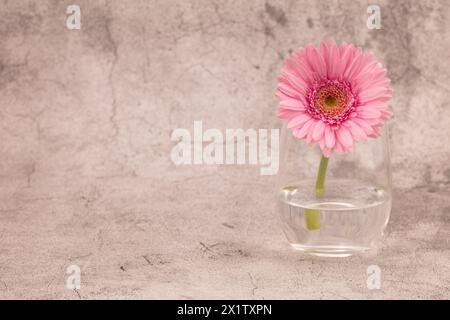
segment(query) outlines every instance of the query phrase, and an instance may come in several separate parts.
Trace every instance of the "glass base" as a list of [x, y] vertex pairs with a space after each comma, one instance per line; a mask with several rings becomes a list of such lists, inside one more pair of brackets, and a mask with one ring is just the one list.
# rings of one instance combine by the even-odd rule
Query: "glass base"
[[345, 257], [372, 249], [381, 238], [389, 218], [391, 206], [391, 198], [387, 191], [378, 187], [356, 180], [330, 180], [327, 184], [326, 194], [322, 197], [318, 197], [313, 193], [314, 187], [310, 181], [306, 181], [283, 188], [281, 192], [279, 201], [281, 216], [282, 228], [289, 242], [294, 249], [316, 256], [329, 257]]
[[298, 244], [291, 244], [291, 246], [294, 250], [303, 252], [314, 256], [323, 257], [348, 257], [352, 255], [367, 252], [372, 248], [367, 247], [345, 246], [310, 246]]

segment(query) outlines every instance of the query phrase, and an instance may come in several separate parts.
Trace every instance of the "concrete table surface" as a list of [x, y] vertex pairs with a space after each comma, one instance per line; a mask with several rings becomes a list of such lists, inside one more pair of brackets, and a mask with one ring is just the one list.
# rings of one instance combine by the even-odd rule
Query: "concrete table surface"
[[[1, 248], [0, 298], [91, 299], [106, 298], [197, 299], [201, 298], [224, 299], [329, 299], [381, 298], [386, 299], [448, 299], [450, 295], [449, 221], [446, 215], [450, 206], [449, 188], [431, 191], [421, 188], [396, 192], [391, 219], [383, 242], [378, 252], [346, 258], [313, 258], [290, 249], [279, 228], [273, 187], [261, 181], [250, 185], [237, 176], [211, 174], [190, 178], [181, 178], [171, 181], [135, 178], [117, 178], [57, 181], [40, 186], [26, 187], [15, 193], [3, 203], [0, 238]], [[81, 268], [81, 289], [71, 291], [66, 287], [67, 269], [72, 264]], [[367, 268], [371, 265], [378, 265], [381, 271], [381, 289], [367, 289]]]
[[[0, 229], [0, 299], [174, 298], [179, 299], [210, 298], [264, 299], [328, 298], [445, 299], [450, 297], [449, 213], [450, 209], [449, 87], [450, 71], [445, 65], [450, 59], [450, 2], [444, 0], [426, 1], [379, 1], [382, 29], [367, 29], [367, 8], [373, 1], [241, 0], [70, 1], [81, 7], [81, 30], [66, 28], [68, 2], [62, 1], [0, 1]], [[395, 94], [391, 104], [395, 117], [390, 123], [394, 196], [392, 216], [382, 245], [376, 253], [342, 259], [316, 259], [291, 251], [279, 227], [274, 188], [276, 176], [260, 176], [258, 166], [175, 166], [170, 158], [172, 148], [171, 133], [176, 128], [192, 129], [194, 120], [202, 120], [205, 128], [279, 128], [274, 90], [283, 60], [300, 46], [332, 37], [370, 50], [387, 68]], [[381, 268], [381, 289], [367, 289], [367, 268], [374, 264]], [[68, 267], [75, 265], [81, 269], [81, 288], [76, 290], [66, 288]]]

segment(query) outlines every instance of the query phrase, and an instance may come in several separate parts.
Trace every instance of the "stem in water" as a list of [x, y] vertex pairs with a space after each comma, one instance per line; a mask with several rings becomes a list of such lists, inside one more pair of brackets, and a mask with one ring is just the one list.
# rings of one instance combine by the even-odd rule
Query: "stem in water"
[[[320, 163], [319, 168], [315, 189], [316, 197], [319, 198], [323, 197], [325, 193], [325, 189], [324, 186], [326, 174], [328, 163], [329, 158], [322, 155]], [[305, 209], [305, 218], [306, 226], [308, 230], [315, 230], [320, 229], [320, 211], [315, 209]]]

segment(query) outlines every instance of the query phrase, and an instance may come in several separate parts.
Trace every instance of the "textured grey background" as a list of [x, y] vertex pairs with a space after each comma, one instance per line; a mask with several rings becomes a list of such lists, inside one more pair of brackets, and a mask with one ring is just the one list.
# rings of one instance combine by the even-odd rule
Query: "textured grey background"
[[[130, 1], [2, 1], [0, 10], [0, 298], [412, 298], [450, 298], [449, 240], [450, 183], [449, 108], [450, 6], [449, 1], [376, 1], [382, 11], [382, 30], [367, 30], [367, 1], [216, 1], [212, 0]], [[274, 92], [277, 74], [289, 52], [311, 41], [315, 43], [330, 37], [372, 50], [388, 69], [395, 93], [391, 105], [396, 117], [391, 122], [394, 206], [385, 241], [377, 254], [340, 260], [313, 259], [290, 251], [278, 226], [274, 193], [275, 177], [261, 177], [256, 166], [174, 166], [170, 160], [170, 132], [178, 126], [192, 130], [193, 120], [202, 120], [206, 128], [277, 128]], [[66, 6], [75, 3], [81, 6], [82, 30], [66, 29]], [[382, 271], [382, 290], [366, 289], [366, 268], [371, 264], [378, 264]], [[75, 263], [82, 269], [81, 290], [73, 291], [66, 288], [66, 268]]]

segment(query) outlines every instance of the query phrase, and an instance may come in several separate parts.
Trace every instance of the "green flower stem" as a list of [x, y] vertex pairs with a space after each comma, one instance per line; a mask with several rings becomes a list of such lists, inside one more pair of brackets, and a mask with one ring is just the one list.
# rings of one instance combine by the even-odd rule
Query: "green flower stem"
[[316, 183], [316, 196], [319, 197], [323, 197], [325, 192], [324, 186], [326, 173], [328, 164], [329, 158], [326, 157], [322, 155], [319, 167], [318, 175]]
[[[325, 195], [325, 190], [324, 186], [326, 174], [328, 163], [329, 158], [322, 155], [319, 167], [319, 169], [315, 187], [316, 197], [320, 198]], [[315, 209], [305, 209], [305, 218], [306, 226], [308, 230], [315, 230], [320, 229], [320, 211]]]

